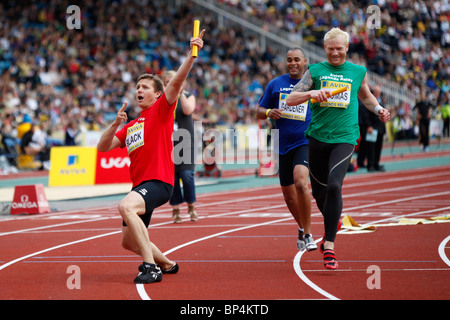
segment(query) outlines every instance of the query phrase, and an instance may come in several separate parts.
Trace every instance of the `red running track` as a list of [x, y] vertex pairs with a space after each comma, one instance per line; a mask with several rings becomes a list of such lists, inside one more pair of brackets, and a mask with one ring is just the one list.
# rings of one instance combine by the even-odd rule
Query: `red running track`
[[[154, 213], [149, 231], [150, 237], [171, 259], [179, 262], [180, 272], [175, 275], [164, 275], [163, 282], [146, 285], [135, 285], [133, 281], [141, 259], [120, 247], [120, 217], [115, 206], [9, 218], [0, 220], [0, 299], [115, 299], [197, 300], [386, 299], [422, 299], [449, 300], [450, 274], [450, 223], [403, 225], [397, 223], [401, 217], [412, 219], [450, 215], [450, 165], [425, 169], [347, 176], [344, 186], [344, 212], [360, 224], [377, 226], [376, 232], [356, 233], [345, 230], [338, 235], [335, 248], [340, 268], [334, 271], [324, 269], [320, 251], [305, 253], [296, 250], [297, 228], [284, 203], [279, 185], [243, 189], [198, 195], [197, 210], [201, 220], [197, 222], [189, 222], [186, 214], [183, 224], [172, 224], [170, 207], [166, 204]], [[315, 239], [319, 240], [323, 232], [323, 219], [313, 203], [312, 231]]]

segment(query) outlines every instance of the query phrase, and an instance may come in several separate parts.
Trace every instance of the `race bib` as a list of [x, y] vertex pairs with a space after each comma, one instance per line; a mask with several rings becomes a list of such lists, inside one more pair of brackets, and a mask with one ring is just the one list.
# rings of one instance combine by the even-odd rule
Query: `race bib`
[[127, 132], [126, 141], [125, 141], [128, 153], [129, 154], [137, 148], [142, 146], [143, 144], [144, 146], [144, 124], [143, 122], [141, 123], [137, 123], [127, 129]]
[[351, 90], [351, 84], [344, 82], [325, 80], [321, 80], [321, 89], [325, 89], [328, 90], [333, 91], [342, 87], [347, 87], [347, 91], [341, 93], [328, 98], [328, 101], [319, 103], [321, 107], [347, 108], [350, 102]]
[[281, 116], [282, 118], [294, 120], [305, 121], [307, 112], [308, 104], [308, 102], [303, 103], [296, 106], [287, 106], [286, 101], [288, 94], [282, 93], [280, 93], [279, 106], [280, 109], [284, 109]]

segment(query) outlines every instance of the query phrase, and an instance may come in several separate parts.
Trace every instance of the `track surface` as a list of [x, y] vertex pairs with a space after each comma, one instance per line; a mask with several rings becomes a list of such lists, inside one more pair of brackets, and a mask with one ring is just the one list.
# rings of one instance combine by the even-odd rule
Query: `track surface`
[[[324, 269], [321, 252], [299, 253], [296, 248], [296, 225], [286, 207], [278, 184], [198, 195], [197, 210], [201, 220], [192, 223], [185, 215], [183, 224], [172, 224], [170, 208], [167, 204], [154, 212], [149, 230], [150, 238], [172, 259], [180, 264], [180, 272], [175, 275], [164, 275], [163, 282], [147, 285], [135, 285], [133, 281], [141, 259], [120, 247], [120, 218], [116, 206], [50, 213], [31, 216], [16, 216], [0, 220], [0, 299], [115, 299], [192, 300], [365, 299], [421, 299], [446, 300], [450, 298], [450, 224], [445, 222], [429, 224], [407, 225], [397, 223], [400, 218], [414, 219], [450, 215], [450, 165], [438, 167], [391, 172], [347, 176], [344, 185], [344, 215], [348, 215], [361, 225], [377, 226], [374, 232], [351, 232], [345, 229], [338, 235], [335, 248], [339, 264], [339, 270], [331, 271]], [[323, 220], [314, 202], [312, 224], [313, 236], [318, 241], [323, 233]], [[80, 288], [70, 289], [71, 284], [79, 284]]]

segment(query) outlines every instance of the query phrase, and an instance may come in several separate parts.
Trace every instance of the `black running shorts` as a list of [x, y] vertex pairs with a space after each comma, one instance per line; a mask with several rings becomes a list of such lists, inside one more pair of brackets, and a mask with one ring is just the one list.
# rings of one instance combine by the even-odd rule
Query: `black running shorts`
[[[154, 209], [166, 203], [170, 198], [172, 194], [173, 188], [170, 184], [157, 180], [151, 180], [143, 182], [131, 190], [134, 191], [141, 195], [145, 201], [146, 211], [144, 214], [139, 216], [147, 227], [149, 226], [152, 213]], [[121, 225], [126, 226], [125, 220]]]
[[289, 186], [294, 184], [293, 172], [295, 165], [302, 165], [308, 167], [308, 145], [303, 145], [299, 147], [291, 150], [287, 153], [283, 155], [279, 155], [279, 177], [281, 186]]

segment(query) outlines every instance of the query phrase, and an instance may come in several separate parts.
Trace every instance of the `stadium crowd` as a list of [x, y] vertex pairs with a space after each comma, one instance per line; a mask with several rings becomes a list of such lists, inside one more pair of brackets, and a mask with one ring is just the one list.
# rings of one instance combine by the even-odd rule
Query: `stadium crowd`
[[[185, 39], [191, 36], [194, 17], [193, 2], [187, 1], [180, 7], [168, 7], [165, 1], [134, 1], [130, 0], [78, 1], [81, 12], [81, 29], [69, 29], [67, 23], [67, 4], [54, 0], [46, 0], [1, 2], [0, 9], [0, 111], [2, 136], [18, 137], [18, 127], [27, 118], [64, 144], [64, 135], [57, 135], [75, 122], [80, 130], [100, 130], [115, 117], [117, 109], [127, 100], [129, 117], [133, 119], [139, 113], [134, 96], [134, 84], [137, 76], [145, 72], [163, 75], [165, 71], [178, 67], [186, 53]], [[367, 66], [369, 70], [401, 84], [419, 96], [422, 91], [427, 93], [427, 99], [437, 111], [449, 102], [449, 85], [450, 53], [449, 6], [447, 0], [408, 1], [294, 0], [219, 0], [224, 4], [290, 32], [300, 33], [303, 39], [321, 45], [323, 34], [331, 27], [339, 26], [351, 34], [350, 56], [353, 61]], [[203, 14], [201, 20], [202, 27], [208, 30], [206, 45], [189, 78], [189, 88], [197, 97], [196, 117], [204, 122], [229, 125], [256, 123], [255, 106], [268, 81], [285, 72], [283, 57], [276, 56], [270, 48], [262, 52], [255, 37], [246, 37], [240, 27], [221, 31], [211, 15]], [[369, 14], [365, 10], [371, 3], [381, 8], [381, 29], [368, 29], [366, 25]], [[412, 118], [412, 106], [388, 106]]]
[[[422, 91], [427, 92], [427, 99], [436, 107], [448, 104], [449, 88], [448, 76], [450, 69], [450, 6], [447, 0], [409, 1], [385, 0], [361, 1], [313, 0], [297, 1], [273, 0], [269, 1], [229, 0], [221, 0], [221, 2], [289, 32], [300, 34], [303, 39], [322, 46], [324, 34], [332, 27], [340, 27], [351, 35], [350, 56], [356, 63], [365, 65], [368, 69], [411, 90], [418, 98]], [[366, 9], [374, 4], [380, 11], [380, 28], [368, 28], [367, 23], [374, 11]]]

